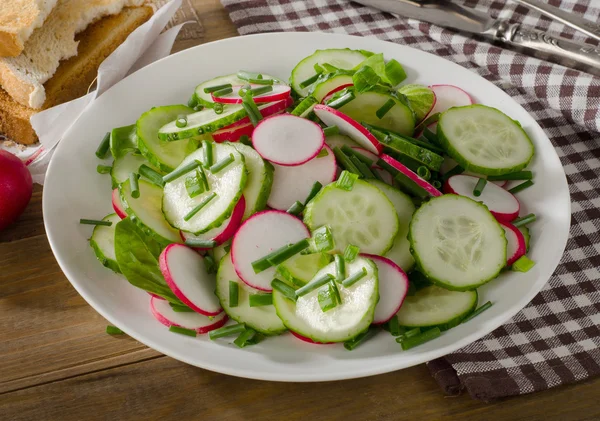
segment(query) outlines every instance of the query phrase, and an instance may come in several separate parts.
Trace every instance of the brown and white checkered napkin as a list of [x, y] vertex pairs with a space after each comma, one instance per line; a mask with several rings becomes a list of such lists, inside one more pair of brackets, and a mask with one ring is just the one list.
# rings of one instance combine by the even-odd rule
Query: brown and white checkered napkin
[[[447, 394], [456, 394], [465, 388], [474, 398], [486, 401], [503, 397], [534, 392], [587, 379], [600, 373], [600, 225], [600, 78], [503, 49], [436, 26], [410, 19], [400, 18], [343, 0], [221, 0], [241, 34], [281, 31], [323, 31], [368, 36], [411, 46], [451, 60], [475, 72], [503, 89], [535, 117], [554, 145], [566, 172], [572, 200], [572, 224], [567, 249], [558, 268], [546, 286], [525, 309], [504, 325], [480, 340], [453, 353], [428, 364], [432, 374]], [[509, 17], [512, 21], [556, 33], [568, 38], [580, 38], [573, 31], [521, 6], [497, 0], [452, 0], [469, 7], [474, 7], [493, 16]], [[593, 21], [599, 21], [600, 6], [596, 0], [548, 0], [551, 4], [584, 16]]]

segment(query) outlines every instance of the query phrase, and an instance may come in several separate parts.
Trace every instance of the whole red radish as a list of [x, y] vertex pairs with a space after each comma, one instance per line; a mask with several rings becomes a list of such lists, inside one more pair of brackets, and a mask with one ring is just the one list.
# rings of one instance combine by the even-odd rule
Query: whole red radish
[[0, 150], [0, 231], [16, 221], [26, 207], [30, 200], [32, 193], [32, 180], [31, 175], [26, 167], [19, 158], [8, 152]]

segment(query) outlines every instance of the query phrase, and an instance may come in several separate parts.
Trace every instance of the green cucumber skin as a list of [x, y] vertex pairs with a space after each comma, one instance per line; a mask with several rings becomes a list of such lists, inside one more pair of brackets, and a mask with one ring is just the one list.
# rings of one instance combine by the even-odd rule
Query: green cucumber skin
[[[443, 128], [443, 121], [444, 113], [442, 113], [438, 121], [437, 130], [437, 135], [443, 148], [447, 151], [448, 155], [454, 159], [460, 166], [466, 170], [478, 173], [484, 175], [502, 175], [522, 170], [527, 167], [533, 158], [535, 152], [533, 143], [528, 135], [522, 127], [521, 124], [513, 120], [522, 132], [531, 145], [532, 151], [528, 160], [517, 166], [504, 168], [492, 168], [482, 167], [471, 163], [458, 152], [452, 145], [445, 134]], [[501, 111], [494, 108], [478, 104], [470, 105], [461, 107], [452, 107], [461, 109], [486, 108], [493, 109], [501, 113]]]
[[518, 229], [523, 235], [525, 242], [526, 247], [526, 251], [528, 254], [530, 247], [530, 242], [531, 236], [529, 228], [526, 226], [520, 226], [522, 227], [518, 227]]
[[314, 106], [320, 102], [312, 96], [308, 96], [302, 100], [291, 112], [292, 115], [301, 117], [305, 118], [313, 110]]
[[[265, 209], [266, 209], [268, 199], [270, 195], [273, 182], [274, 173], [274, 169], [273, 165], [269, 162], [263, 159], [264, 166], [263, 181], [262, 187], [255, 205], [253, 209], [248, 209], [244, 212], [244, 216], [242, 221], [244, 221], [254, 214]], [[230, 144], [236, 148], [240, 154], [244, 155], [242, 151], [243, 149], [239, 144], [235, 143]]]
[[[91, 247], [92, 247], [97, 258], [104, 267], [108, 268], [114, 272], [120, 274], [122, 273], [118, 264], [116, 260], [109, 259], [105, 256], [103, 251], [93, 238], [95, 233], [101, 226], [96, 226], [93, 231], [92, 236], [89, 241]], [[117, 215], [115, 213], [108, 215], [102, 220], [106, 220]]]
[[192, 138], [198, 136], [202, 136], [208, 133], [211, 133], [234, 123], [247, 116], [247, 111], [243, 108], [226, 117], [211, 123], [193, 127], [191, 128], [182, 128], [177, 131], [168, 133], [162, 133], [159, 128], [158, 137], [161, 141], [178, 141]]

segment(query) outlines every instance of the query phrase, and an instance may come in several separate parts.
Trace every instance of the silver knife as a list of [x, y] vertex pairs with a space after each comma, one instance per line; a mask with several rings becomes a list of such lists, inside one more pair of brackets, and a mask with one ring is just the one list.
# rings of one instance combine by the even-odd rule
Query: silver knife
[[539, 58], [554, 61], [568, 67], [576, 68], [595, 75], [600, 76], [600, 48], [587, 43], [578, 43], [559, 37], [552, 36], [542, 31], [524, 28], [519, 24], [502, 19], [494, 19], [484, 13], [471, 8], [464, 8], [448, 0], [354, 0], [364, 5], [405, 17], [411, 18], [462, 31], [477, 34], [491, 40], [519, 50], [524, 50]]

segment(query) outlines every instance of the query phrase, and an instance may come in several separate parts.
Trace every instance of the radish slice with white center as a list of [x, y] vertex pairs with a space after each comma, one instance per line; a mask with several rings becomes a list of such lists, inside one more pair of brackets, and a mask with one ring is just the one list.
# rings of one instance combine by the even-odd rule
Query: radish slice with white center
[[366, 157], [370, 159], [375, 163], [379, 159], [378, 155], [375, 154], [371, 152], [366, 149], [356, 146], [353, 146], [352, 149], [358, 152]]
[[402, 174], [413, 183], [415, 187], [424, 192], [428, 195], [433, 197], [437, 197], [442, 195], [442, 193], [425, 180], [419, 176], [414, 172], [393, 158], [385, 154], [382, 154], [381, 157], [382, 160]]
[[349, 137], [360, 145], [374, 154], [378, 155], [383, 151], [383, 147], [380, 143], [367, 129], [347, 115], [335, 109], [325, 105], [319, 104], [314, 107], [313, 112], [328, 126], [338, 126], [340, 133], [341, 133]]
[[212, 133], [212, 136], [215, 142], [219, 143], [227, 141], [232, 142], [237, 142], [241, 137], [245, 135], [250, 137], [253, 133], [254, 127], [252, 123], [249, 123], [239, 126], [225, 128]]
[[363, 257], [369, 258], [374, 262], [378, 269], [379, 289], [379, 294], [380, 298], [375, 309], [373, 324], [383, 324], [390, 320], [399, 310], [407, 294], [409, 282], [406, 274], [400, 267], [390, 260], [384, 257], [372, 255], [364, 254]]
[[333, 344], [333, 342], [318, 342], [314, 341], [311, 339], [301, 335], [295, 332], [290, 330], [290, 332], [293, 336], [302, 341], [308, 343], [318, 345], [326, 345]]
[[227, 322], [228, 317], [224, 311], [212, 319], [207, 316], [194, 312], [177, 312], [173, 310], [168, 301], [151, 297], [150, 302], [151, 311], [154, 316], [159, 322], [168, 327], [174, 326], [192, 330], [194, 330], [199, 334], [205, 334], [212, 330], [222, 327]]
[[[258, 108], [263, 118], [285, 111], [289, 107], [293, 105], [294, 101], [290, 96], [287, 99], [275, 102], [268, 103], [264, 104], [259, 104]], [[235, 122], [230, 125], [223, 128], [226, 129], [244, 125], [250, 123], [249, 117], [245, 117]]]
[[119, 190], [118, 188], [115, 188], [112, 193], [112, 205], [115, 212], [121, 219], [127, 218], [127, 214], [121, 200]]
[[[289, 86], [281, 84], [272, 85], [273, 90], [253, 97], [255, 103], [265, 103], [283, 100], [287, 99], [290, 95], [291, 89]], [[232, 86], [232, 93], [219, 97], [215, 97], [214, 93], [210, 95], [215, 103], [234, 104], [242, 104], [242, 98], [239, 94], [239, 90], [245, 85]], [[251, 84], [251, 89], [259, 88], [266, 85]]]
[[213, 274], [208, 274], [203, 257], [190, 248], [180, 244], [170, 244], [163, 251], [159, 257], [159, 267], [168, 285], [173, 292], [182, 302], [195, 311], [206, 316], [217, 316], [222, 310], [219, 301], [215, 293], [216, 279]]
[[501, 222], [500, 223], [505, 232], [505, 235], [507, 239], [507, 266], [511, 266], [514, 262], [524, 255], [526, 254], [526, 244], [525, 239], [521, 231], [513, 225], [509, 223]]
[[324, 104], [337, 92], [346, 88], [349, 87], [353, 86], [352, 82], [348, 84], [343, 84], [333, 89], [325, 95], [321, 103]]
[[474, 102], [468, 93], [463, 90], [462, 89], [452, 85], [433, 85], [429, 87], [434, 93], [436, 97], [436, 102], [434, 106], [431, 110], [428, 115], [432, 115], [439, 112], [443, 112], [453, 107], [472, 105]]
[[444, 192], [461, 195], [483, 203], [495, 217], [498, 221], [509, 222], [513, 220], [518, 216], [520, 208], [520, 204], [516, 197], [506, 190], [492, 183], [487, 183], [480, 196], [474, 196], [473, 191], [479, 181], [478, 177], [460, 174], [450, 177], [446, 182], [444, 186]]
[[252, 267], [253, 262], [286, 245], [293, 244], [310, 236], [309, 230], [300, 219], [285, 212], [273, 210], [267, 210], [254, 215], [243, 223], [233, 239], [231, 250], [232, 261], [236, 272], [242, 281], [254, 288], [265, 291], [272, 291], [271, 282], [275, 276], [276, 267], [271, 267], [257, 274]]
[[272, 208], [285, 211], [297, 201], [304, 203], [315, 182], [319, 182], [324, 186], [332, 182], [336, 179], [336, 161], [333, 152], [329, 147], [325, 145], [322, 150], [327, 151], [327, 156], [318, 156], [303, 164], [298, 166], [281, 166], [273, 163], [274, 170], [273, 181], [269, 198], [267, 202], [268, 206]]
[[[451, 158], [446, 156], [441, 166], [440, 170], [440, 174], [445, 174], [454, 168], [459, 164], [455, 160]], [[481, 178], [486, 178], [486, 176], [482, 175], [469, 171], [465, 171], [460, 174], [466, 175], [470, 175]], [[504, 180], [500, 180], [498, 181], [490, 181], [493, 183], [501, 187], [505, 187], [508, 181]]]
[[[232, 237], [238, 229], [241, 223], [246, 207], [247, 206], [243, 195], [236, 205], [230, 218], [224, 221], [222, 225], [207, 232], [199, 235], [195, 235], [184, 231], [180, 231], [181, 236], [184, 241], [193, 240], [200, 240], [207, 241], [214, 240], [217, 246], [221, 245]], [[193, 248], [196, 250], [207, 250], [200, 248]]]
[[317, 156], [325, 144], [325, 136], [321, 127], [316, 123], [306, 119], [288, 114], [281, 114], [268, 117], [262, 120], [253, 131], [252, 142], [255, 150], [265, 159], [273, 163], [284, 166], [295, 166], [303, 164]]

